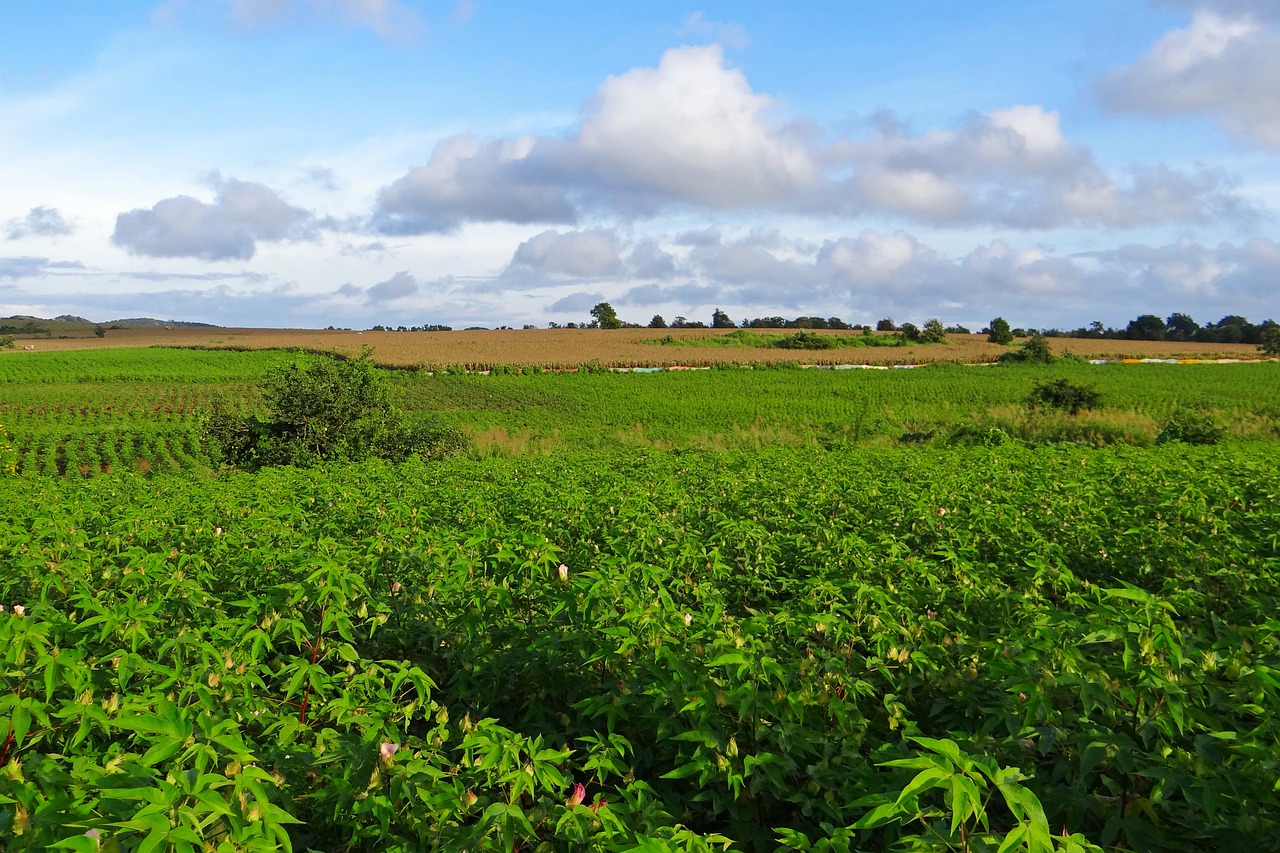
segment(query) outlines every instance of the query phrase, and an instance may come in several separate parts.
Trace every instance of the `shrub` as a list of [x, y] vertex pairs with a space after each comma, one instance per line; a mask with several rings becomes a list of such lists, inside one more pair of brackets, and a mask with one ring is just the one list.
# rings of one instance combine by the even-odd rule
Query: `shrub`
[[809, 350], [828, 349], [835, 347], [837, 342], [834, 338], [804, 331], [803, 330], [774, 342], [773, 347], [787, 349], [805, 349]]
[[1174, 441], [1178, 441], [1190, 444], [1205, 445], [1216, 444], [1225, 434], [1225, 428], [1217, 425], [1210, 414], [1178, 409], [1165, 424], [1155, 440], [1158, 445]]
[[391, 402], [390, 389], [384, 376], [373, 364], [367, 349], [358, 359], [311, 358], [271, 370], [261, 383], [267, 417], [243, 417], [231, 411], [224, 399], [215, 399], [202, 425], [204, 442], [215, 460], [246, 469], [285, 465], [306, 466], [329, 460], [352, 461], [375, 457], [399, 462], [409, 457], [436, 458], [463, 450], [466, 442], [459, 431], [426, 421], [410, 423]]
[[1101, 395], [1091, 387], [1075, 384], [1064, 378], [1037, 384], [1027, 399], [1027, 404], [1031, 409], [1048, 408], [1066, 411], [1073, 415], [1084, 409], [1093, 410], [1101, 404]]
[[1023, 363], [1046, 364], [1053, 363], [1056, 359], [1052, 352], [1046, 339], [1041, 335], [1036, 333], [1023, 343], [1019, 349], [1001, 354], [997, 361], [1005, 363]]
[[1011, 438], [1008, 433], [999, 427], [989, 426], [981, 426], [974, 424], [964, 424], [955, 429], [946, 440], [949, 445], [972, 446], [998, 446], [1009, 442]]

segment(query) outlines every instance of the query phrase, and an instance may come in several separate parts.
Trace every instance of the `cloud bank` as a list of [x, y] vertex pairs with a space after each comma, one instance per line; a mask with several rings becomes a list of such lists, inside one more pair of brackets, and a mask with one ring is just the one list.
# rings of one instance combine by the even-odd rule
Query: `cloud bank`
[[720, 47], [714, 46], [669, 49], [655, 68], [637, 68], [605, 80], [587, 105], [576, 131], [566, 137], [481, 138], [464, 133], [438, 143], [425, 165], [415, 167], [380, 191], [373, 220], [379, 231], [400, 234], [448, 233], [470, 222], [574, 225], [590, 215], [637, 219], [679, 210], [717, 212], [767, 211], [847, 217], [876, 214], [941, 225], [995, 224], [1017, 228], [1096, 226], [1129, 227], [1164, 222], [1198, 222], [1220, 217], [1249, 218], [1252, 210], [1235, 195], [1228, 176], [1214, 169], [1181, 170], [1158, 164], [1137, 165], [1115, 175], [1100, 167], [1090, 149], [1065, 137], [1058, 114], [1035, 105], [1019, 105], [970, 116], [955, 127], [914, 133], [888, 114], [880, 115], [864, 138], [832, 138], [812, 121], [785, 121], [772, 98], [754, 91], [741, 71], [727, 65]]

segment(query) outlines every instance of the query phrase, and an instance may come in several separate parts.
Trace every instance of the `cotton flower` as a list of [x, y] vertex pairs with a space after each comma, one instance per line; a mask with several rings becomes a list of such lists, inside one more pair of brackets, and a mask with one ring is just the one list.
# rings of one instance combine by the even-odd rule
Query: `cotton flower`
[[395, 580], [390, 587], [390, 591], [394, 594], [401, 592], [402, 587], [401, 583]]
[[685, 625], [690, 626], [693, 620], [692, 613], [685, 613], [683, 619]]
[[581, 783], [576, 783], [573, 787], [566, 801], [566, 806], [572, 808], [581, 805], [585, 799], [585, 786]]
[[561, 581], [567, 581], [569, 574], [569, 568], [562, 562], [558, 567], [558, 576]]
[[400, 750], [400, 744], [389, 742], [383, 742], [380, 746], [380, 755], [383, 763], [388, 765], [392, 762], [394, 755]]
[[14, 614], [20, 617], [25, 616], [25, 607], [22, 605], [14, 605], [12, 609]]

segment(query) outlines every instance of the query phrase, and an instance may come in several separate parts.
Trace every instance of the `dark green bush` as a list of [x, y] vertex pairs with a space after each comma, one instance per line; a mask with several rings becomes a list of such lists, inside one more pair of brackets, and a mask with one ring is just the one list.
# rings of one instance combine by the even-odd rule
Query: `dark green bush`
[[1101, 395], [1091, 387], [1075, 384], [1064, 378], [1048, 382], [1037, 384], [1027, 399], [1027, 404], [1031, 409], [1048, 408], [1066, 411], [1073, 415], [1083, 409], [1090, 410], [1097, 408], [1101, 403]]
[[1217, 425], [1212, 416], [1206, 413], [1178, 409], [1164, 425], [1156, 440], [1157, 445], [1175, 441], [1191, 444], [1204, 445], [1216, 444], [1225, 434], [1225, 428]]
[[810, 332], [801, 331], [774, 342], [773, 347], [787, 349], [794, 349], [817, 350], [834, 348], [837, 344], [837, 340], [829, 336], [825, 336]]
[[464, 449], [466, 442], [459, 431], [422, 420], [411, 422], [391, 403], [391, 393], [385, 376], [374, 366], [367, 351], [356, 360], [314, 357], [270, 370], [261, 385], [267, 416], [242, 416], [231, 410], [224, 399], [215, 399], [202, 425], [204, 443], [216, 461], [247, 469], [287, 465], [308, 466], [327, 461], [355, 461], [368, 458], [401, 461], [415, 455], [424, 458], [438, 458]]

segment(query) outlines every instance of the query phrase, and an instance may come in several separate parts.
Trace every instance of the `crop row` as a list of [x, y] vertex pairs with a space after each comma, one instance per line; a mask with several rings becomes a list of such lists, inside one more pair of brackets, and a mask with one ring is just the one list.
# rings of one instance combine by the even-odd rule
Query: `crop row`
[[116, 472], [206, 468], [209, 464], [196, 436], [188, 429], [173, 430], [153, 425], [146, 427], [108, 431], [98, 429], [70, 434], [48, 430], [33, 434], [25, 434], [13, 441], [15, 472], [24, 475], [62, 475], [88, 477]]
[[[0, 500], [15, 522], [0, 531], [0, 589], [1, 721], [0, 829], [10, 851], [95, 843], [85, 831], [136, 850], [145, 844], [266, 850], [569, 849], [881, 849], [991, 840], [1018, 822], [1017, 813], [987, 800], [981, 822], [955, 793], [980, 777], [929, 764], [934, 749], [990, 760], [1017, 804], [1022, 785], [1045, 809], [1040, 822], [1112, 847], [1145, 850], [1264, 849], [1280, 830], [1280, 589], [1280, 474], [1267, 444], [1228, 447], [919, 449], [826, 453], [776, 448], [753, 454], [630, 453], [273, 471], [220, 478], [0, 481]], [[904, 821], [891, 815], [918, 772]]]

